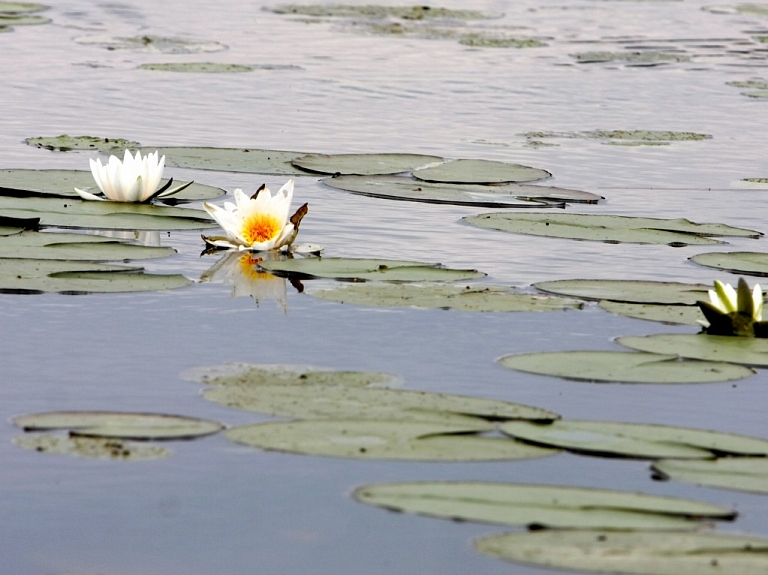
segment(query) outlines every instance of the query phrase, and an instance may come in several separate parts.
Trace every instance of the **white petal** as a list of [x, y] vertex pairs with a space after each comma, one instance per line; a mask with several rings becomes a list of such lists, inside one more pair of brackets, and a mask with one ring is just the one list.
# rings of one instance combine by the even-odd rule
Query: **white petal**
[[105, 201], [105, 198], [95, 195], [84, 190], [78, 188], [74, 188], [74, 190], [82, 199], [86, 200]]
[[762, 290], [759, 284], [756, 284], [753, 289], [752, 297], [753, 301], [754, 309], [754, 316], [753, 314], [754, 321], [762, 321], [763, 297]]

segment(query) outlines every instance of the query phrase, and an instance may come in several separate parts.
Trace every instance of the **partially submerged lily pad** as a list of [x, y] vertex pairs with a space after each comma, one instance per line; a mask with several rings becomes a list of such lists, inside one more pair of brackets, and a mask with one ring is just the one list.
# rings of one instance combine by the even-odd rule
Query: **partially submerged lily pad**
[[6, 13], [0, 10], [0, 25], [6, 26], [35, 25], [47, 24], [51, 22], [49, 18], [37, 15], [17, 14], [12, 14]]
[[768, 459], [764, 457], [732, 457], [702, 460], [683, 461], [672, 459], [665, 459], [654, 463], [652, 467], [657, 479], [670, 479], [700, 485], [764, 494], [768, 494]]
[[459, 159], [445, 162], [435, 166], [413, 170], [413, 176], [421, 180], [435, 182], [475, 184], [491, 184], [515, 182], [525, 182], [539, 180], [551, 177], [551, 173], [545, 170], [512, 163], [475, 159]]
[[171, 38], [146, 35], [131, 37], [120, 37], [104, 35], [89, 35], [73, 38], [79, 44], [100, 46], [108, 50], [132, 50], [144, 52], [170, 54], [191, 54], [217, 52], [228, 49], [226, 45], [216, 41], [207, 41], [178, 38]]
[[768, 540], [746, 536], [723, 535], [710, 533], [604, 533], [597, 531], [539, 531], [528, 533], [513, 533], [489, 536], [475, 541], [475, 548], [481, 553], [509, 561], [535, 565], [540, 567], [600, 573], [636, 575], [761, 575], [768, 572]]
[[402, 284], [373, 284], [365, 283], [308, 292], [314, 297], [349, 304], [383, 307], [406, 306], [410, 307], [450, 309], [461, 311], [484, 312], [502, 311], [507, 312], [553, 311], [568, 309], [579, 309], [582, 304], [574, 300], [556, 297], [541, 296], [517, 292], [505, 287], [495, 286], [418, 285]]
[[14, 235], [0, 237], [0, 258], [17, 258], [51, 260], [103, 261], [135, 260], [166, 257], [177, 252], [171, 247], [151, 247], [125, 243], [111, 238], [101, 236], [69, 233], [49, 233], [25, 231]]
[[48, 9], [50, 7], [42, 4], [25, 2], [12, 2], [0, 1], [0, 12], [4, 13], [13, 14], [30, 13], [43, 11]]
[[675, 354], [685, 358], [727, 362], [756, 367], [768, 367], [768, 340], [759, 338], [731, 336], [720, 336], [700, 334], [659, 334], [646, 336], [626, 336], [617, 338], [616, 342], [623, 346], [637, 350], [652, 353], [666, 353]]
[[263, 449], [322, 456], [377, 459], [437, 461], [471, 461], [525, 459], [556, 454], [556, 450], [541, 448], [514, 441], [479, 436], [474, 434], [478, 430], [472, 425], [463, 426], [420, 421], [386, 420], [310, 420], [291, 422], [266, 423], [236, 427], [226, 431], [226, 437], [232, 441]]
[[126, 149], [131, 149], [140, 148], [140, 143], [120, 138], [106, 138], [90, 136], [71, 136], [64, 134], [56, 137], [32, 137], [25, 139], [25, 143], [29, 145], [54, 151], [87, 150], [93, 150], [106, 153], [121, 152]]
[[359, 501], [388, 509], [451, 519], [524, 526], [531, 528], [666, 530], [683, 530], [694, 529], [701, 524], [699, 519], [732, 519], [736, 514], [729, 509], [697, 501], [618, 491], [554, 486], [473, 482], [418, 482], [366, 485], [355, 490], [354, 497]]
[[676, 325], [689, 325], [700, 326], [699, 321], [705, 319], [698, 306], [690, 305], [666, 305], [635, 303], [618, 302], [607, 300], [599, 301], [599, 307], [609, 312], [627, 317]]
[[498, 17], [498, 14], [491, 14], [473, 10], [462, 10], [445, 8], [426, 5], [400, 6], [328, 4], [282, 4], [271, 6], [266, 6], [262, 9], [278, 14], [298, 15], [316, 17], [323, 17], [370, 18], [379, 19], [395, 17], [407, 20], [439, 19], [462, 20], [472, 20], [494, 18]]
[[500, 425], [501, 431], [515, 438], [538, 445], [566, 449], [581, 453], [638, 458], [712, 459], [717, 456], [768, 456], [768, 440], [760, 438], [700, 429], [669, 426], [617, 422], [561, 420], [547, 423], [519, 422], [507, 422]]
[[153, 152], [157, 149], [159, 154], [166, 156], [166, 165], [170, 166], [194, 169], [234, 172], [252, 173], [264, 175], [308, 175], [305, 171], [295, 167], [291, 164], [292, 160], [305, 154], [305, 152], [248, 148], [183, 147], [164, 146], [159, 148], [144, 147], [144, 151]]
[[548, 375], [577, 381], [663, 384], [711, 383], [740, 380], [754, 375], [754, 371], [745, 367], [722, 362], [710, 361], [680, 361], [676, 355], [662, 355], [658, 353], [632, 353], [616, 351], [571, 351], [567, 352], [546, 352], [508, 355], [501, 358], [498, 362], [503, 366], [515, 370], [542, 375]]
[[302, 258], [294, 259], [265, 261], [258, 264], [261, 268], [276, 275], [302, 279], [323, 278], [342, 280], [365, 281], [371, 280], [405, 282], [442, 281], [451, 281], [477, 279], [486, 275], [475, 270], [460, 270], [441, 267], [439, 264], [409, 261], [350, 258]]
[[308, 154], [293, 159], [292, 164], [301, 169], [309, 172], [325, 174], [356, 175], [369, 175], [392, 174], [416, 170], [424, 166], [444, 162], [443, 158], [435, 156], [411, 154], [385, 153], [383, 154], [337, 154], [333, 155], [321, 154]]
[[462, 34], [459, 39], [459, 43], [463, 45], [474, 47], [509, 48], [536, 48], [549, 46], [547, 43], [535, 38], [517, 37], [505, 35], [493, 35], [481, 32], [475, 32]]
[[104, 460], [125, 460], [129, 461], [168, 458], [172, 453], [167, 448], [160, 446], [139, 444], [114, 438], [88, 437], [64, 437], [47, 434], [36, 434], [12, 438], [14, 445], [41, 453], [48, 453]]
[[682, 305], [695, 305], [697, 301], [707, 299], [711, 285], [671, 282], [625, 280], [574, 279], [566, 280], [543, 281], [533, 284], [537, 289], [548, 293], [591, 300], [605, 300], [629, 303], [640, 303]]
[[746, 275], [764, 277], [768, 276], [768, 253], [754, 252], [710, 252], [695, 255], [689, 259], [695, 263], [707, 267], [725, 270], [734, 273]]
[[594, 51], [578, 53], [571, 55], [578, 63], [583, 64], [617, 62], [633, 66], [653, 66], [690, 61], [691, 58], [687, 54], [675, 52], [666, 52], [651, 50], [644, 50], [640, 51], [620, 51], [616, 52], [604, 51]]
[[220, 423], [208, 420], [176, 415], [121, 412], [93, 411], [59, 411], [26, 415], [14, 418], [13, 423], [27, 431], [66, 429], [74, 436], [103, 437], [130, 439], [154, 440], [188, 439], [217, 433], [224, 428]]
[[727, 236], [757, 238], [761, 236], [761, 232], [715, 223], [699, 224], [686, 219], [670, 219], [587, 214], [555, 213], [527, 213], [489, 213], [465, 217], [462, 220], [476, 227], [514, 233], [568, 239], [599, 241], [611, 243], [629, 243], [669, 245], [673, 246], [694, 245], [707, 245], [724, 243], [707, 236]]
[[611, 130], [597, 129], [597, 130], [574, 132], [558, 132], [548, 131], [528, 132], [524, 135], [529, 139], [535, 140], [559, 138], [571, 139], [575, 138], [600, 141], [606, 144], [631, 145], [666, 145], [672, 142], [685, 141], [697, 141], [709, 139], [713, 136], [704, 133], [649, 130]]
[[173, 62], [169, 63], [145, 63], [138, 66], [139, 69], [154, 71], [176, 72], [187, 73], [237, 73], [250, 72], [255, 69], [253, 66], [247, 65], [227, 63], [207, 62]]
[[763, 16], [768, 16], [768, 4], [762, 3], [742, 3], [734, 5], [711, 5], [703, 6], [702, 10], [718, 14], [743, 14]]

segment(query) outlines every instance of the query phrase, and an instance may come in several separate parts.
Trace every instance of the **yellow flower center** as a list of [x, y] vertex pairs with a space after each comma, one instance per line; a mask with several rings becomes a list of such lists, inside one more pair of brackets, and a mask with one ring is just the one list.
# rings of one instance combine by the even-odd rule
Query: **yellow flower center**
[[282, 225], [275, 217], [270, 214], [260, 213], [255, 213], [244, 219], [241, 235], [250, 245], [267, 241], [276, 237], [282, 229]]

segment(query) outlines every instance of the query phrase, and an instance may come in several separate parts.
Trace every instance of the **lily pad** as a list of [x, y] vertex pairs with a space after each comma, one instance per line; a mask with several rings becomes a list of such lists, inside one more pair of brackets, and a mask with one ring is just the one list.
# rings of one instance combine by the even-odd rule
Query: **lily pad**
[[26, 415], [14, 418], [13, 423], [27, 431], [66, 429], [74, 436], [105, 437], [128, 439], [155, 440], [188, 439], [216, 433], [223, 429], [223, 425], [213, 421], [177, 415], [121, 412], [93, 411], [59, 411]]
[[264, 449], [323, 456], [372, 459], [439, 461], [473, 461], [523, 459], [541, 457], [558, 453], [554, 450], [532, 446], [520, 442], [474, 435], [477, 430], [474, 426], [450, 425], [430, 422], [393, 420], [306, 420], [294, 422], [266, 423], [236, 427], [226, 431], [226, 437], [233, 441]]
[[711, 5], [703, 6], [702, 9], [713, 13], [724, 14], [743, 14], [764, 16], [768, 16], [768, 4], [762, 3], [741, 3], [734, 5]]
[[0, 238], [0, 258], [17, 258], [51, 260], [101, 261], [136, 260], [166, 257], [177, 252], [171, 247], [149, 247], [121, 242], [114, 239], [101, 236], [67, 233], [45, 233], [30, 231], [25, 231], [20, 233]]
[[389, 284], [352, 284], [342, 287], [308, 292], [314, 297], [349, 304], [383, 307], [409, 307], [451, 309], [460, 311], [483, 312], [503, 311], [508, 312], [553, 311], [567, 309], [579, 309], [582, 305], [579, 301], [564, 298], [541, 296], [516, 292], [506, 287], [494, 286], [473, 286]]
[[689, 305], [664, 305], [618, 302], [606, 300], [599, 301], [599, 307], [609, 312], [627, 317], [676, 325], [700, 325], [698, 321], [704, 319], [703, 315], [697, 306]]
[[0, 293], [32, 293], [55, 292], [72, 294], [134, 292], [167, 290], [183, 287], [193, 283], [182, 275], [146, 274], [139, 268], [87, 262], [29, 259], [0, 259]]
[[149, 63], [141, 64], [137, 67], [144, 70], [189, 73], [237, 73], [250, 72], [255, 69], [253, 66], [247, 65], [227, 63], [203, 62], [175, 62], [171, 63]]
[[501, 424], [501, 431], [518, 439], [540, 445], [571, 450], [581, 453], [639, 458], [711, 459], [723, 455], [733, 455], [768, 456], [768, 440], [749, 436], [699, 429], [670, 426], [598, 421], [560, 420], [548, 423], [508, 422]]
[[166, 165], [185, 168], [229, 172], [239, 172], [266, 175], [308, 175], [305, 171], [295, 167], [290, 163], [293, 159], [305, 154], [305, 152], [246, 148], [181, 147], [174, 147], [167, 146], [158, 148], [145, 147], [144, 151], [153, 152], [157, 148], [159, 155], [166, 155]]
[[0, 25], [7, 26], [32, 25], [38, 25], [47, 24], [51, 22], [49, 18], [37, 15], [17, 14], [11, 14], [0, 11]]
[[0, 12], [14, 14], [38, 12], [46, 10], [50, 7], [45, 5], [36, 3], [18, 2], [12, 2], [0, 1]]
[[656, 353], [631, 353], [615, 351], [572, 351], [568, 352], [548, 352], [508, 355], [501, 358], [498, 362], [505, 367], [523, 372], [554, 376], [575, 381], [668, 384], [710, 383], [741, 380], [754, 375], [754, 371], [746, 367], [715, 361], [680, 361], [676, 355], [663, 355]]
[[514, 182], [525, 182], [544, 179], [552, 176], [548, 171], [518, 164], [486, 160], [470, 159], [459, 159], [449, 161], [435, 166], [414, 170], [412, 175], [421, 180], [427, 181], [449, 183], [480, 184], [492, 184]]
[[644, 50], [640, 51], [621, 51], [617, 52], [603, 51], [595, 51], [578, 53], [570, 55], [579, 63], [583, 64], [600, 63], [617, 62], [629, 65], [640, 66], [653, 66], [690, 61], [691, 57], [683, 53], [671, 52], [665, 52], [650, 50]]
[[516, 208], [521, 207], [546, 207], [548, 203], [560, 208], [565, 202], [596, 203], [603, 197], [592, 193], [561, 188], [518, 184], [489, 185], [467, 184], [455, 184], [423, 181], [401, 176], [338, 176], [330, 178], [326, 178], [321, 181], [330, 187], [370, 197], [440, 204], [467, 205], [482, 207]]
[[276, 275], [302, 279], [323, 278], [342, 280], [367, 281], [371, 280], [403, 282], [450, 281], [477, 279], [486, 275], [475, 270], [461, 270], [444, 268], [437, 264], [410, 261], [348, 258], [302, 258], [296, 259], [265, 261], [258, 264], [261, 268]]
[[764, 494], [768, 494], [768, 460], [764, 457], [737, 457], [735, 458], [723, 458], [703, 460], [682, 461], [671, 459], [665, 459], [654, 463], [652, 469], [658, 478], [675, 480], [700, 485]]
[[761, 575], [768, 572], [768, 540], [753, 537], [702, 533], [606, 533], [591, 531], [541, 531], [529, 533], [512, 533], [481, 538], [475, 542], [475, 549], [481, 553], [509, 561], [535, 565], [540, 567], [600, 573], [636, 575]]
[[459, 39], [459, 43], [463, 45], [475, 47], [508, 48], [514, 48], [518, 49], [525, 48], [536, 48], [549, 46], [547, 43], [535, 38], [514, 37], [502, 35], [490, 35], [486, 33], [481, 33], [475, 32], [471, 33], [462, 34]]
[[392, 153], [388, 154], [337, 154], [333, 155], [319, 154], [309, 154], [293, 159], [292, 164], [300, 169], [315, 173], [349, 175], [368, 175], [391, 174], [412, 171], [424, 166], [445, 161], [441, 157], [417, 154], [401, 154]]
[[424, 5], [402, 6], [366, 5], [323, 4], [282, 4], [273, 6], [266, 6], [262, 9], [278, 14], [298, 15], [316, 17], [374, 18], [379, 19], [394, 17], [409, 20], [438, 19], [465, 20], [472, 20], [494, 18], [500, 15], [470, 10], [460, 10]]
[[125, 460], [130, 461], [166, 458], [172, 453], [166, 447], [151, 445], [144, 445], [113, 438], [87, 437], [63, 437], [46, 434], [36, 434], [12, 438], [14, 445], [41, 453], [49, 453], [82, 457], [90, 459], [111, 460]]
[[544, 281], [533, 284], [536, 288], [544, 292], [590, 300], [605, 300], [629, 303], [641, 303], [683, 305], [695, 305], [697, 301], [707, 299], [710, 285], [702, 284], [690, 284], [675, 282], [642, 281], [628, 280], [608, 280], [575, 279], [567, 280]]
[[418, 482], [410, 483], [374, 484], [358, 488], [353, 495], [359, 501], [388, 509], [451, 519], [524, 526], [531, 528], [563, 528], [637, 530], [682, 530], [693, 529], [702, 524], [696, 519], [732, 519], [736, 514], [729, 509], [697, 501], [618, 491], [554, 486], [474, 482]]
[[524, 420], [550, 421], [559, 418], [557, 414], [540, 408], [503, 401], [466, 396], [379, 388], [368, 388], [339, 385], [324, 385], [320, 388], [310, 385], [214, 385], [203, 392], [203, 398], [231, 407], [279, 416], [312, 419], [372, 419], [383, 420], [457, 422], [467, 424], [467, 417], [475, 418], [471, 425], [483, 430], [481, 419], [492, 420]]
[[162, 37], [146, 35], [131, 37], [119, 37], [104, 35], [88, 35], [74, 38], [75, 42], [86, 45], [94, 45], [110, 50], [132, 50], [152, 53], [175, 54], [192, 54], [216, 52], [226, 50], [227, 46], [219, 42], [187, 39]]
[[707, 267], [725, 270], [734, 273], [746, 275], [764, 277], [768, 276], [768, 253], [752, 252], [709, 252], [695, 255], [689, 259], [695, 263]]
[[25, 139], [25, 143], [31, 146], [47, 149], [53, 151], [60, 151], [64, 152], [72, 150], [93, 150], [106, 153], [117, 152], [121, 152], [126, 149], [132, 149], [139, 148], [140, 144], [137, 142], [120, 138], [106, 138], [90, 136], [71, 136], [64, 134], [56, 137], [32, 137]]
[[706, 236], [727, 236], [757, 238], [761, 236], [761, 232], [714, 223], [699, 224], [686, 219], [668, 219], [606, 215], [558, 213], [537, 213], [489, 213], [461, 218], [466, 222], [477, 227], [513, 233], [568, 239], [599, 241], [611, 243], [629, 243], [669, 245], [676, 247], [686, 245], [707, 245], [723, 243]]
[[700, 334], [658, 334], [647, 336], [627, 336], [616, 338], [616, 342], [628, 348], [651, 353], [669, 353], [678, 355], [685, 358], [727, 362], [756, 367], [768, 367], [768, 340], [759, 338], [731, 336], [720, 336]]
[[529, 139], [565, 138], [569, 139], [574, 138], [600, 141], [606, 144], [637, 145], [663, 145], [679, 141], [697, 141], [711, 139], [711, 135], [702, 133], [649, 130], [607, 130], [599, 129], [590, 131], [572, 132], [528, 132], [524, 135]]

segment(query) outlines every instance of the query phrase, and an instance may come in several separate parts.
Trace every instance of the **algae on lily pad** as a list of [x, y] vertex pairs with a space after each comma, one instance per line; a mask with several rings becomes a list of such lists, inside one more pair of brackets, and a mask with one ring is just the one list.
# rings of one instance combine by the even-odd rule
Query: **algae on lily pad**
[[183, 147], [171, 146], [165, 146], [156, 148], [144, 147], [143, 151], [152, 152], [157, 150], [159, 154], [166, 156], [166, 166], [205, 170], [251, 173], [263, 175], [308, 175], [305, 171], [295, 167], [290, 162], [294, 159], [307, 153], [305, 152], [248, 148]]
[[534, 458], [555, 454], [556, 450], [532, 446], [516, 441], [478, 436], [474, 432], [485, 431], [482, 427], [478, 430], [475, 426], [434, 422], [393, 420], [310, 420], [287, 422], [265, 423], [235, 427], [227, 431], [225, 435], [230, 440], [263, 449], [322, 456], [373, 459], [437, 461], [467, 461], [508, 460]]
[[481, 553], [509, 561], [549, 568], [611, 574], [644, 575], [762, 575], [768, 572], [768, 540], [749, 536], [708, 533], [656, 533], [581, 531], [539, 531], [527, 533], [512, 533], [488, 536], [475, 541], [475, 549]]
[[428, 165], [445, 162], [441, 157], [417, 154], [383, 153], [381, 154], [337, 154], [333, 155], [321, 154], [307, 154], [293, 159], [292, 164], [300, 169], [310, 172], [324, 174], [357, 175], [382, 175], [409, 172]]
[[768, 439], [708, 430], [661, 425], [562, 419], [547, 423], [538, 423], [517, 421], [500, 424], [501, 431], [517, 439], [539, 445], [565, 449], [581, 453], [638, 458], [710, 459], [722, 455], [768, 457]]
[[264, 261], [259, 263], [259, 267], [276, 275], [301, 279], [324, 278], [341, 280], [364, 281], [370, 280], [404, 282], [443, 281], [451, 281], [477, 279], [486, 275], [475, 270], [443, 268], [438, 264], [411, 261], [352, 258], [301, 258], [295, 259]]
[[141, 444], [116, 438], [90, 437], [64, 437], [48, 434], [33, 434], [13, 438], [13, 444], [19, 447], [37, 452], [81, 457], [90, 459], [134, 461], [139, 460], [159, 459], [169, 457], [172, 453], [166, 448], [161, 446]]
[[408, 307], [449, 309], [474, 312], [512, 312], [557, 311], [567, 309], [579, 309], [584, 305], [575, 300], [557, 297], [551, 297], [518, 292], [506, 287], [481, 285], [477, 286], [390, 284], [350, 284], [343, 287], [310, 291], [311, 296], [341, 303], [379, 307]]
[[663, 384], [715, 383], [742, 380], [755, 374], [753, 370], [742, 366], [713, 361], [682, 361], [675, 355], [662, 355], [658, 353], [635, 353], [619, 351], [566, 351], [564, 352], [544, 352], [509, 355], [502, 357], [498, 362], [503, 366], [515, 370], [542, 375], [548, 375], [576, 381]]
[[754, 252], [710, 252], [706, 253], [698, 254], [688, 259], [695, 263], [704, 266], [728, 271], [734, 273], [746, 275], [763, 277], [768, 276], [768, 253]]
[[670, 219], [588, 214], [552, 213], [517, 213], [489, 213], [465, 217], [461, 220], [477, 227], [512, 233], [568, 239], [599, 241], [611, 243], [631, 243], [679, 246], [688, 245], [708, 245], [724, 243], [707, 236], [727, 236], [753, 238], [759, 238], [762, 234], [756, 231], [713, 223], [699, 224], [686, 219]]
[[727, 362], [756, 367], [768, 367], [768, 340], [761, 338], [696, 334], [658, 334], [646, 336], [625, 336], [615, 339], [617, 343], [628, 348], [651, 353], [662, 353], [675, 354], [684, 358]]
[[680, 305], [695, 305], [697, 301], [707, 299], [711, 285], [674, 282], [627, 280], [571, 279], [538, 282], [532, 285], [541, 291], [554, 294], [591, 300], [606, 300], [619, 302]]
[[42, 148], [53, 151], [89, 150], [98, 151], [105, 153], [121, 153], [126, 149], [135, 149], [140, 147], [139, 143], [134, 141], [118, 138], [107, 138], [91, 136], [72, 136], [65, 134], [53, 137], [31, 137], [25, 139], [25, 143], [31, 146]]
[[67, 429], [72, 436], [105, 437], [128, 439], [155, 440], [188, 439], [213, 434], [223, 429], [221, 424], [214, 421], [176, 415], [122, 412], [96, 411], [56, 411], [19, 416], [13, 419], [13, 423], [27, 431], [35, 431], [59, 429]]
[[702, 525], [701, 519], [734, 519], [735, 513], [730, 509], [698, 501], [610, 490], [554, 486], [504, 483], [468, 482], [416, 482], [366, 485], [357, 489], [353, 495], [358, 501], [392, 510], [420, 514], [449, 519], [526, 526], [530, 528], [575, 529], [646, 530], [660, 531], [675, 530], [692, 530]]
[[607, 300], [600, 300], [599, 307], [611, 313], [631, 318], [677, 325], [687, 325], [700, 326], [699, 321], [705, 319], [698, 306], [692, 305], [651, 304], [619, 302]]
[[526, 182], [544, 179], [551, 177], [551, 173], [545, 170], [512, 163], [477, 159], [458, 159], [444, 162], [438, 165], [414, 170], [413, 176], [421, 180], [435, 182], [473, 184], [493, 184], [515, 182]]
[[143, 70], [173, 72], [188, 73], [237, 73], [250, 72], [255, 69], [253, 66], [247, 65], [227, 63], [205, 62], [173, 62], [169, 63], [147, 63], [141, 64], [137, 67]]
[[706, 486], [764, 494], [768, 494], [768, 458], [763, 457], [725, 457], [714, 459], [682, 461], [674, 459], [664, 459], [656, 462], [651, 466], [657, 478], [669, 479]]
[[16, 258], [52, 260], [103, 261], [136, 260], [166, 257], [177, 252], [172, 247], [150, 247], [127, 243], [103, 236], [69, 233], [50, 233], [30, 231], [24, 231], [17, 234], [0, 237], [0, 258]]

